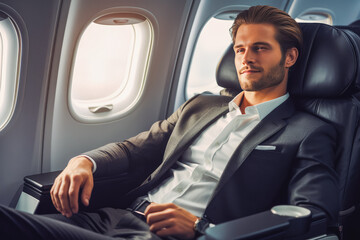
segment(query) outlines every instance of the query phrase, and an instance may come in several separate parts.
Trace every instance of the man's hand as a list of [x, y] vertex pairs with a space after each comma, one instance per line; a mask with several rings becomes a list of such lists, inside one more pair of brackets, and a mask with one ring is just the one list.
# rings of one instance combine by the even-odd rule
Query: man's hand
[[71, 217], [73, 213], [77, 213], [79, 208], [78, 205], [79, 191], [81, 187], [82, 189], [81, 200], [84, 205], [88, 207], [93, 187], [93, 178], [92, 171], [93, 165], [91, 161], [85, 157], [81, 156], [79, 157], [71, 158], [66, 168], [62, 171], [56, 179], [50, 191], [51, 198], [54, 205], [57, 210], [67, 217]]
[[191, 239], [195, 237], [194, 223], [198, 217], [172, 203], [161, 204], [151, 203], [146, 209], [144, 213], [148, 223], [151, 231], [162, 237], [169, 236], [174, 236], [183, 239]]

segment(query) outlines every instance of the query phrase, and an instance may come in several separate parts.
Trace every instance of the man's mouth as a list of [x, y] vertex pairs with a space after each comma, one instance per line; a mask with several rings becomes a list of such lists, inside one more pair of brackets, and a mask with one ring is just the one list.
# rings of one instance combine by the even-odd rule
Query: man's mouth
[[244, 68], [240, 69], [240, 74], [250, 74], [257, 73], [261, 72], [261, 68], [253, 67], [245, 66], [247, 67], [242, 67]]
[[241, 71], [240, 74], [249, 74], [256, 73], [260, 72], [260, 70], [248, 69], [247, 70]]
[[262, 71], [258, 69], [257, 69], [244, 69], [240, 71], [240, 74], [249, 74], [258, 73]]

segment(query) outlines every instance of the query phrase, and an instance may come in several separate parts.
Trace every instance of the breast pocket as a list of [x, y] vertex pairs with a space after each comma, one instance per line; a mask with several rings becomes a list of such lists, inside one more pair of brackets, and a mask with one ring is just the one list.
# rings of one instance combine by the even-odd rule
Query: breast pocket
[[255, 148], [244, 162], [242, 167], [248, 169], [252, 174], [260, 176], [265, 180], [267, 177], [270, 181], [273, 178], [280, 178], [279, 174], [280, 175], [286, 175], [291, 172], [291, 167], [294, 157], [290, 156], [286, 153], [281, 151], [281, 147], [276, 147], [276, 149], [270, 150], [270, 148], [266, 150], [262, 149], [262, 150], [256, 149]]
[[270, 176], [276, 177], [276, 174], [283, 174], [291, 171], [291, 166], [295, 156], [291, 156], [291, 152], [284, 150], [281, 145], [269, 145], [263, 144], [257, 146], [249, 155], [247, 159], [244, 161], [243, 165], [251, 170], [255, 174], [262, 174]]
[[277, 145], [270, 145], [262, 144], [264, 145], [259, 145], [254, 148], [254, 149], [250, 154], [250, 156], [254, 156], [262, 158], [281, 158], [284, 154], [282, 151], [282, 147]]

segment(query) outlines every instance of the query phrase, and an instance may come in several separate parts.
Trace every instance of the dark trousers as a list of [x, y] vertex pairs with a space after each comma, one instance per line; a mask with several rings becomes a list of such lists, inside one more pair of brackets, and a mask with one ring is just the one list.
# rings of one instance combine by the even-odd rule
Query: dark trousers
[[109, 239], [160, 240], [161, 238], [149, 231], [149, 226], [129, 211], [121, 209], [104, 208], [92, 213], [83, 212], [74, 215], [70, 218], [65, 217], [60, 214], [44, 215], [34, 215], [22, 212], [0, 205], [0, 239], [32, 239], [36, 240], [64, 239], [68, 240], [73, 239], [96, 240]]

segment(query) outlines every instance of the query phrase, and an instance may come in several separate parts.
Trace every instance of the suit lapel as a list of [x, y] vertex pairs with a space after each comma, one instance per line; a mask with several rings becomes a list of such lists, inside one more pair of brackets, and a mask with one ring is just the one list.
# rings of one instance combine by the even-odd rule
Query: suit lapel
[[187, 129], [185, 133], [181, 136], [177, 136], [180, 142], [175, 142], [177, 143], [167, 147], [163, 162], [152, 174], [152, 178], [156, 176], [161, 176], [174, 162], [178, 160], [178, 159], [183, 152], [193, 141], [202, 131], [204, 129], [214, 122], [217, 118], [224, 114], [228, 111], [228, 102], [210, 108], [204, 113], [197, 113], [202, 115], [196, 122], [192, 128]]
[[280, 130], [286, 125], [286, 121], [283, 119], [290, 117], [294, 112], [294, 107], [290, 99], [289, 99], [282, 104], [262, 120], [245, 138], [242, 142], [237, 148], [234, 153], [231, 157], [225, 169], [213, 194], [214, 197], [218, 192], [237, 170], [255, 148], [257, 146]]

